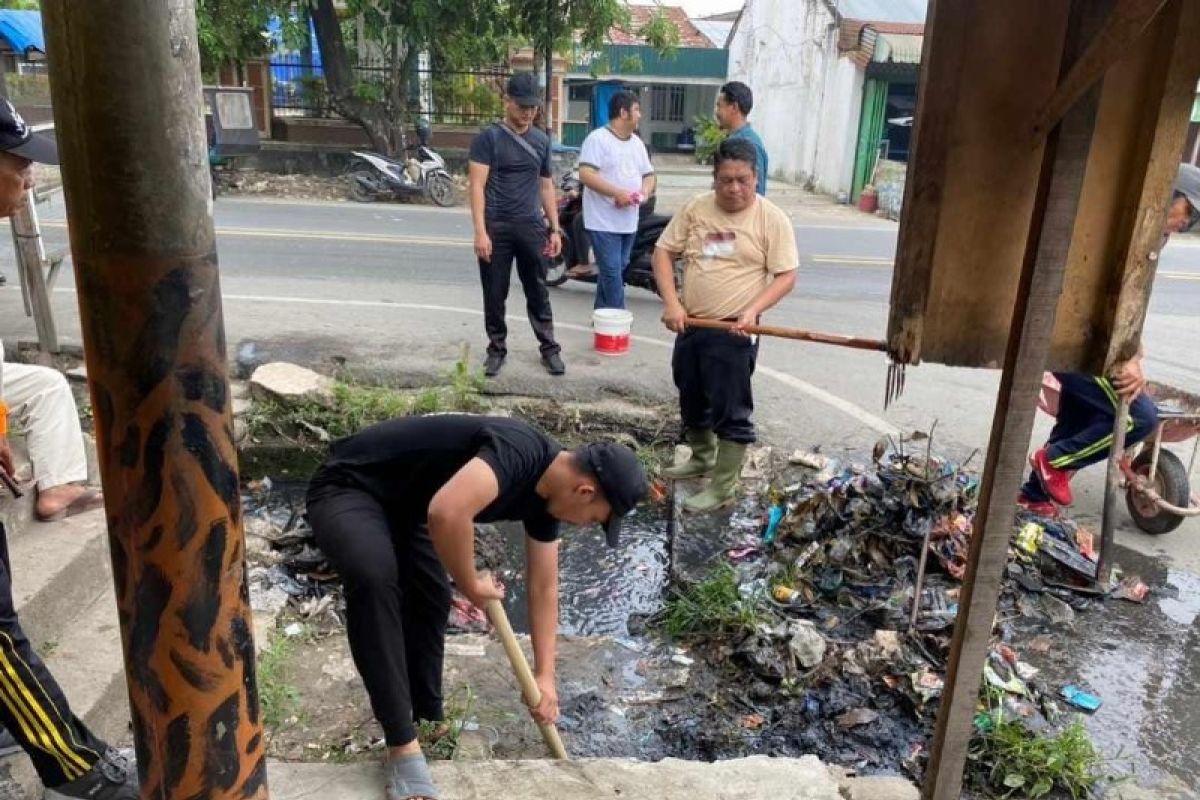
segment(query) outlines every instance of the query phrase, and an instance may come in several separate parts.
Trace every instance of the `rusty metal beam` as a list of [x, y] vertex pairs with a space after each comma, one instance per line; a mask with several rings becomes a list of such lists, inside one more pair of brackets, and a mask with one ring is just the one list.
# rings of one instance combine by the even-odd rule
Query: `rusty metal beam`
[[[44, 0], [42, 6], [51, 62], [51, 79], [90, 388], [95, 413], [100, 469], [107, 502], [108, 527], [143, 798], [161, 800], [267, 798], [265, 753], [255, 679], [255, 656], [248, 603], [238, 477], [232, 430], [193, 0], [90, 2]], [[112, 43], [125, 43], [117, 57]]]

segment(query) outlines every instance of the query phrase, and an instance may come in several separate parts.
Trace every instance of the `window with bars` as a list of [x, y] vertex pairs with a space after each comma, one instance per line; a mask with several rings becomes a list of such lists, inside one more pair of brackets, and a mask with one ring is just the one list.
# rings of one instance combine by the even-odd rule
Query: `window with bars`
[[651, 121], [682, 122], [684, 118], [685, 87], [677, 85], [656, 85], [652, 87], [651, 108]]

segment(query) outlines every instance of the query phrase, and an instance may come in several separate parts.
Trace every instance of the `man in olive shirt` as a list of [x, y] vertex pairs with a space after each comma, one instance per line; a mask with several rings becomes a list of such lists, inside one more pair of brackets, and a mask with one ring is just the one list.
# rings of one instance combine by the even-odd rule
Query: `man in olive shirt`
[[[798, 257], [791, 221], [783, 211], [756, 193], [758, 156], [754, 144], [743, 139], [728, 139], [719, 146], [714, 163], [714, 191], [695, 197], [674, 217], [658, 241], [654, 257], [655, 276], [665, 307], [662, 319], [667, 328], [677, 333], [672, 364], [686, 440], [693, 450], [689, 462], [663, 472], [668, 478], [679, 479], [713, 475], [707, 490], [685, 500], [684, 509], [695, 512], [712, 511], [733, 502], [738, 476], [747, 446], [754, 441], [752, 380], [757, 354], [757, 339], [744, 331], [745, 326], [757, 324], [762, 314], [775, 305], [794, 288]], [[734, 331], [686, 328], [686, 317], [735, 322]], [[673, 262], [683, 258], [683, 298], [675, 290]]]
[[306, 509], [318, 546], [330, 557], [345, 585], [348, 643], [387, 744], [387, 800], [419, 800], [438, 797], [416, 735], [417, 720], [441, 721], [444, 642], [451, 597], [447, 571], [466, 598], [481, 608], [504, 593], [489, 575], [475, 573], [474, 522], [522, 521], [526, 531], [528, 597], [536, 680], [543, 698], [530, 712], [538, 722], [553, 722], [558, 713], [554, 663], [558, 615], [558, 522], [604, 525], [609, 546], [617, 546], [620, 523], [647, 494], [648, 481], [633, 450], [613, 443], [594, 443], [569, 451], [526, 423], [513, 419], [465, 415], [439, 415], [398, 419], [376, 425], [337, 442], [310, 482]]

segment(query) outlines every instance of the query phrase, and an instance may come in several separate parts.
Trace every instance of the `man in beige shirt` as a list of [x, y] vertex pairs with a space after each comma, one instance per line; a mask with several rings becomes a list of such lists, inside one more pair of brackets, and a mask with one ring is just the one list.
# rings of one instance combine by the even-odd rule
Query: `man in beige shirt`
[[[754, 442], [752, 379], [758, 350], [757, 339], [744, 331], [745, 326], [757, 324], [762, 314], [775, 305], [794, 288], [798, 256], [791, 222], [784, 212], [757, 193], [756, 148], [747, 140], [733, 139], [721, 143], [714, 160], [714, 191], [695, 197], [674, 217], [658, 241], [654, 259], [655, 275], [665, 307], [662, 319], [667, 328], [677, 333], [672, 363], [675, 384], [679, 390], [684, 436], [692, 451], [690, 461], [664, 471], [667, 478], [680, 479], [712, 475], [708, 489], [685, 500], [684, 509], [694, 512], [712, 511], [730, 504], [735, 497], [736, 483], [747, 446]], [[688, 316], [736, 323], [732, 332], [686, 327]], [[680, 257], [684, 262], [682, 299], [675, 289], [673, 264]]]

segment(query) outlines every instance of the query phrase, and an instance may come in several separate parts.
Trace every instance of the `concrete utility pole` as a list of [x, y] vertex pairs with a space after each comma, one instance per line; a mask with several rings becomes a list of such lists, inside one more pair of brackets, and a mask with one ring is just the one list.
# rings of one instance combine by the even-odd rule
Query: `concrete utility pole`
[[42, 4], [50, 58], [54, 106], [99, 454], [143, 798], [161, 800], [267, 798], [264, 746], [256, 687], [235, 448], [233, 441], [193, 0], [87, 2], [46, 0]]

